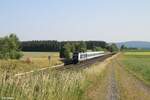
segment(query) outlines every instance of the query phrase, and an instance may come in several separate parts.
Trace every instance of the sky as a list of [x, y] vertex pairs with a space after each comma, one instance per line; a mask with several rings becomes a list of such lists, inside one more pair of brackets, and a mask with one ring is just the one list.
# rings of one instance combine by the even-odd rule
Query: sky
[[58, 41], [67, 40], [101, 40], [109, 42], [133, 41], [150, 41], [150, 0], [0, 0], [0, 38], [11, 33], [15, 33], [22, 41], [33, 40], [60, 40]]

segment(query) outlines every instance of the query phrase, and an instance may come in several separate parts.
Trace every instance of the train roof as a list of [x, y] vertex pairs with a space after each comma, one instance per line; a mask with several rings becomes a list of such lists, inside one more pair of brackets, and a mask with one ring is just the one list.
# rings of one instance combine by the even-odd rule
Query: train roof
[[83, 52], [85, 53], [81, 52], [80, 54], [91, 54], [100, 53], [104, 53], [104, 51], [95, 51], [93, 52]]

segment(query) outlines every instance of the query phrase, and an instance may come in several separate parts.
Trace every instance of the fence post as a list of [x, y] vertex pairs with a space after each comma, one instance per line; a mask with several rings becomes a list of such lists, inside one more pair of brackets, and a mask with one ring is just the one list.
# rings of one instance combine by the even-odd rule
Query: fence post
[[49, 67], [50, 65], [51, 56], [48, 56], [49, 63]]

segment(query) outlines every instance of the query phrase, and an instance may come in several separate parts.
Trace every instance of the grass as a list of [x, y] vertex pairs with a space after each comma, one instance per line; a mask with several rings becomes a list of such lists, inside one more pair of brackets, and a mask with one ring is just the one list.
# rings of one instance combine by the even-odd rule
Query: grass
[[125, 52], [124, 54], [127, 56], [133, 56], [131, 55], [136, 56], [136, 55], [143, 56], [150, 56], [150, 52], [138, 52], [134, 51], [136, 52]]
[[[15, 72], [13, 73], [27, 72], [27, 71], [39, 69], [45, 67], [56, 65], [63, 63], [60, 61], [59, 54], [58, 52], [23, 52], [24, 56], [19, 60], [0, 60], [0, 70], [3, 70], [2, 67], [7, 66], [14, 66], [13, 68], [11, 67], [11, 70]], [[29, 57], [32, 61], [31, 63], [27, 63], [26, 60]], [[49, 63], [48, 57], [50, 54], [51, 58], [50, 62]]]
[[87, 94], [86, 94], [90, 87], [94, 87], [103, 76], [101, 74], [102, 71], [104, 70], [107, 63], [108, 62], [106, 62], [102, 64], [100, 63], [93, 65], [89, 68], [75, 71], [76, 70], [68, 71], [52, 71], [50, 70], [46, 73], [38, 73], [36, 72], [26, 76], [18, 77], [14, 77], [12, 76], [10, 71], [4, 71], [0, 78], [0, 97], [12, 97], [16, 99], [14, 100], [87, 100], [88, 98]]
[[145, 83], [150, 85], [150, 52], [125, 52], [124, 54], [124, 58], [122, 60], [123, 64], [127, 67], [126, 68], [140, 79], [144, 81]]
[[137, 50], [125, 50], [125, 52], [150, 52], [150, 49], [139, 49]]
[[51, 72], [52, 73], [48, 75], [40, 74], [27, 77], [24, 77], [24, 79], [19, 78], [15, 79], [16, 78], [7, 79], [7, 81], [5, 77], [1, 79], [0, 92], [1, 93], [0, 97], [12, 97], [16, 99], [17, 100], [44, 100], [42, 99], [49, 100], [77, 100], [81, 97], [82, 93], [81, 84], [79, 80], [81, 80], [81, 73], [74, 75], [76, 73], [62, 73], [64, 72], [59, 73]]
[[[148, 89], [149, 89], [147, 85], [143, 84], [144, 82], [140, 80], [139, 80], [138, 76], [137, 78], [134, 77], [136, 76], [132, 74], [135, 74], [135, 72], [134, 72], [129, 69], [127, 69], [127, 72], [125, 68], [127, 68], [126, 66], [122, 66], [122, 64], [118, 63], [118, 61], [119, 63], [121, 58], [122, 60], [122, 56], [120, 56], [117, 61], [117, 62], [114, 62], [116, 68], [115, 72], [116, 70], [116, 79], [118, 84], [119, 90], [120, 100], [149, 100], [150, 97]], [[137, 76], [137, 73], [136, 75]]]

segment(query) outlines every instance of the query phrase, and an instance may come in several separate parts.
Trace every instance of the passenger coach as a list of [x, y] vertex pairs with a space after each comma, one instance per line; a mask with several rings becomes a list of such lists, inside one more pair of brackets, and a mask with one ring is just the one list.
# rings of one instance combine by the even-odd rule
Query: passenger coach
[[71, 59], [73, 59], [73, 63], [76, 64], [79, 62], [83, 61], [94, 58], [99, 57], [104, 55], [104, 51], [100, 51], [96, 52], [89, 52], [79, 53], [77, 52], [73, 54], [73, 58]]

